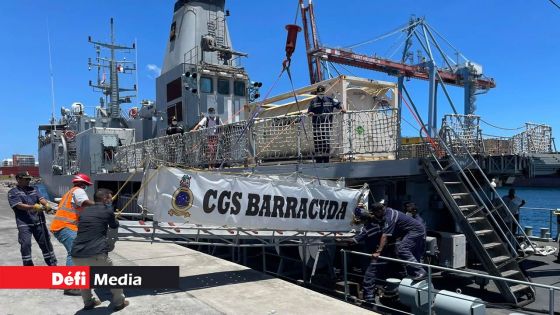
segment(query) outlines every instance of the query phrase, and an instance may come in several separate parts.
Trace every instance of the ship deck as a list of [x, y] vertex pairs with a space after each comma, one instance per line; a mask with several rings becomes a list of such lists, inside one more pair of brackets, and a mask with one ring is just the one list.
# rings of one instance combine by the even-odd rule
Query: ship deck
[[[148, 266], [165, 265], [180, 265], [180, 290], [125, 290], [125, 294], [131, 305], [118, 313], [125, 314], [311, 314], [320, 312], [322, 314], [373, 314], [369, 311], [305, 288], [234, 263], [174, 244], [118, 241], [114, 251], [110, 254], [116, 265], [144, 265]], [[82, 311], [83, 304], [80, 297], [64, 296], [61, 290], [0, 290], [0, 303], [2, 311], [11, 314], [110, 314], [112, 309], [108, 308], [111, 293], [107, 290], [95, 290], [103, 303], [93, 311]], [[0, 230], [2, 235], [0, 265], [21, 265], [16, 225], [6, 197], [7, 191], [3, 186], [0, 190]], [[62, 245], [51, 237], [55, 252], [59, 262], [64, 261], [66, 252]], [[33, 259], [36, 265], [44, 265], [38, 245], [33, 241]]]
[[[442, 290], [455, 291], [460, 289], [463, 294], [479, 297], [483, 299], [487, 302], [487, 314], [491, 315], [514, 314], [549, 314], [550, 305], [549, 296], [549, 292], [547, 289], [535, 287], [536, 294], [535, 301], [521, 308], [512, 308], [503, 304], [503, 299], [494, 283], [491, 280], [482, 290], [472, 277], [462, 277], [458, 275], [440, 274], [434, 277], [434, 287], [438, 290]], [[521, 262], [522, 268], [526, 270], [531, 282], [546, 285], [560, 287], [560, 263], [555, 262], [557, 256], [539, 256], [533, 255]], [[553, 314], [557, 314], [560, 309], [560, 291], [554, 291]], [[551, 243], [537, 242], [542, 245], [550, 245], [557, 246], [557, 243]]]

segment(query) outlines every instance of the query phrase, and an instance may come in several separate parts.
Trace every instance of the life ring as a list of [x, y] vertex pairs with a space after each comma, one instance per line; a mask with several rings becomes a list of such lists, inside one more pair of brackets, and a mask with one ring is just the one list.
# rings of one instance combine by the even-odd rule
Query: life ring
[[129, 117], [136, 118], [138, 115], [138, 108], [136, 107], [132, 107], [134, 108], [129, 109], [128, 113]]
[[76, 133], [72, 130], [67, 130], [65, 131], [64, 132], [64, 137], [69, 141], [73, 141], [75, 138], [76, 137]]

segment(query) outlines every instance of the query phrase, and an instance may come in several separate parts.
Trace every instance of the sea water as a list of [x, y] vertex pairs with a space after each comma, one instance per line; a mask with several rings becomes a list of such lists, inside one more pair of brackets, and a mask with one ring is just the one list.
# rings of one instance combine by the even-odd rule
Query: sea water
[[[520, 223], [522, 227], [531, 226], [533, 229], [533, 236], [540, 236], [540, 228], [551, 228], [551, 236], [555, 239], [558, 233], [557, 218], [556, 214], [551, 216], [550, 209], [558, 209], [560, 212], [560, 188], [546, 188], [524, 187], [514, 187], [517, 196], [527, 202], [520, 211]], [[508, 190], [512, 187], [501, 187], [496, 189], [501, 197], [508, 195]], [[534, 208], [546, 208], [544, 209], [532, 209]]]

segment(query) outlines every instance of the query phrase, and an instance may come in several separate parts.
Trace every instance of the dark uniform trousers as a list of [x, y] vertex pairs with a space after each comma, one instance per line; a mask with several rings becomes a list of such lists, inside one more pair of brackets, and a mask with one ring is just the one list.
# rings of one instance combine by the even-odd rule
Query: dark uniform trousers
[[[419, 234], [408, 233], [403, 237], [401, 241], [397, 243], [397, 254], [398, 258], [406, 261], [415, 262], [421, 262], [422, 258], [425, 248], [425, 235]], [[413, 265], [408, 263], [406, 267], [409, 276], [418, 276], [426, 273], [425, 272], [424, 269], [420, 266]]]
[[331, 137], [333, 114], [335, 108], [341, 109], [340, 102], [330, 97], [320, 97], [318, 96], [311, 101], [308, 110], [314, 114], [312, 118], [314, 147], [314, 153], [316, 162], [321, 163], [328, 163], [331, 149]]
[[375, 288], [376, 284], [377, 274], [383, 275], [385, 270], [386, 270], [388, 265], [387, 261], [370, 259], [369, 264], [365, 272], [362, 287], [363, 299], [368, 302], [373, 302], [375, 298]]
[[20, 221], [18, 222], [18, 241], [20, 245], [20, 249], [23, 263], [24, 266], [33, 266], [32, 254], [31, 249], [32, 249], [31, 238], [33, 236], [37, 242], [42, 252], [45, 263], [50, 266], [57, 266], [57, 261], [51, 245], [49, 235], [46, 226], [44, 215], [42, 213], [39, 217], [39, 221], [31, 224], [26, 224]]

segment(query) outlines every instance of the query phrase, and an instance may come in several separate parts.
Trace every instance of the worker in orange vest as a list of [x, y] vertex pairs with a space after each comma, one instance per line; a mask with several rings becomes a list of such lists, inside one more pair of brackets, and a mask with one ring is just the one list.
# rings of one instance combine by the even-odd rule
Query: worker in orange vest
[[[71, 256], [71, 251], [74, 239], [76, 238], [79, 213], [84, 207], [94, 205], [95, 203], [89, 199], [85, 191], [87, 187], [92, 185], [90, 177], [82, 173], [80, 173], [75, 175], [72, 180], [73, 186], [69, 191], [64, 194], [58, 206], [56, 215], [51, 224], [50, 230], [58, 241], [63, 244], [67, 251], [66, 265], [70, 266], [74, 265]], [[65, 290], [63, 294], [70, 295], [80, 295], [79, 290]]]

